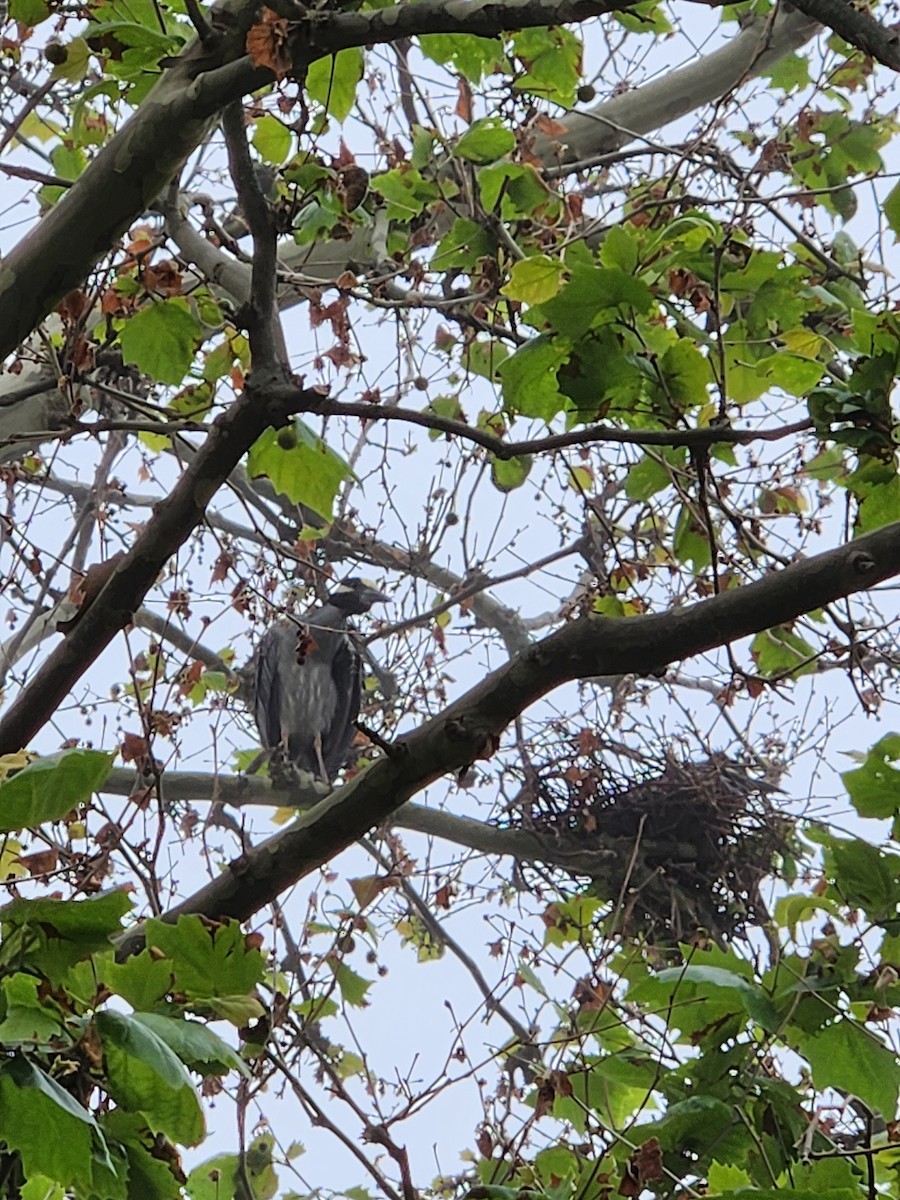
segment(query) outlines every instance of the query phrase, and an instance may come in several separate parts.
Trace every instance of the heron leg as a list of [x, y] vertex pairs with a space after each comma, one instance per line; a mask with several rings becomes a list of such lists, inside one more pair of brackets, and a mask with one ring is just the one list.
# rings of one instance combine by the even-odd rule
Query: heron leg
[[315, 734], [314, 741], [314, 746], [321, 776], [325, 783], [331, 783], [330, 779], [324, 763], [322, 748], [322, 741], [320, 732]]

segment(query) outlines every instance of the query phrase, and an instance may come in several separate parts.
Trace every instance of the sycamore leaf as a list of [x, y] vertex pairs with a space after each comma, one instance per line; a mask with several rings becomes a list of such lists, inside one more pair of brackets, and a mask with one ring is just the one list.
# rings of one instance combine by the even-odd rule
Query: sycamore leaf
[[[269, 429], [254, 443], [248, 454], [248, 471], [251, 477], [267, 476], [277, 490], [288, 497], [293, 503], [305, 505], [327, 521], [331, 518], [334, 500], [344, 480], [353, 476], [350, 466], [302, 421], [298, 419], [284, 430]], [[292, 439], [286, 435], [287, 431], [293, 431], [294, 444], [290, 444]]]
[[543, 303], [556, 295], [560, 288], [565, 269], [560, 261], [543, 254], [538, 254], [516, 262], [511, 271], [509, 281], [501, 288], [501, 292], [511, 299], [518, 300], [530, 305]]
[[0, 784], [0, 833], [37, 827], [46, 822], [58, 820], [88, 800], [107, 778], [112, 764], [111, 756], [101, 751], [75, 749], [35, 760]]
[[330, 115], [342, 123], [349, 114], [355, 101], [357, 86], [362, 77], [364, 58], [362, 48], [355, 47], [340, 51], [336, 56], [321, 58], [311, 63], [307, 70], [306, 81], [306, 91], [312, 99], [319, 101]]
[[453, 152], [456, 156], [475, 163], [482, 164], [491, 163], [511, 152], [515, 145], [515, 135], [500, 118], [486, 118], [474, 123], [455, 145]]
[[124, 360], [137, 366], [140, 371], [158, 382], [172, 385], [181, 383], [190, 367], [202, 334], [202, 328], [183, 297], [174, 297], [169, 299], [149, 304], [128, 318], [120, 332], [119, 339]]

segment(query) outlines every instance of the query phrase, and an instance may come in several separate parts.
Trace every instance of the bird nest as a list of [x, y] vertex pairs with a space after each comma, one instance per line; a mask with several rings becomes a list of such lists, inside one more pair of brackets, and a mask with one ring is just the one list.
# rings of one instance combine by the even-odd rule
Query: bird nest
[[570, 759], [538, 772], [524, 804], [518, 804], [509, 823], [529, 831], [547, 856], [535, 855], [534, 867], [560, 887], [577, 877], [560, 865], [569, 855], [583, 863], [587, 852], [596, 851], [597, 870], [592, 870], [592, 891], [612, 905], [612, 929], [630, 935], [642, 935], [656, 944], [671, 944], [706, 934], [718, 942], [746, 936], [749, 927], [761, 925], [769, 918], [759, 894], [762, 881], [791, 866], [796, 853], [793, 836], [794, 822], [773, 804], [770, 793], [779, 790], [719, 753], [699, 762], [680, 762], [668, 757], [644, 767], [641, 778], [627, 779], [611, 770], [599, 756], [573, 753]]

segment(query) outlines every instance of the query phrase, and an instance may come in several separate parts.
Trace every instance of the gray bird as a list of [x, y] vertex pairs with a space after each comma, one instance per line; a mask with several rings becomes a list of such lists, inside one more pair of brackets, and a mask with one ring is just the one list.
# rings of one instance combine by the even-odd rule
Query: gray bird
[[349, 620], [351, 616], [368, 612], [373, 604], [389, 599], [360, 579], [352, 576], [328, 597], [326, 604], [308, 610], [299, 621], [279, 620], [265, 633], [258, 647], [254, 691], [254, 715], [263, 746], [300, 769], [329, 782], [345, 763], [354, 734], [361, 699], [362, 663]]

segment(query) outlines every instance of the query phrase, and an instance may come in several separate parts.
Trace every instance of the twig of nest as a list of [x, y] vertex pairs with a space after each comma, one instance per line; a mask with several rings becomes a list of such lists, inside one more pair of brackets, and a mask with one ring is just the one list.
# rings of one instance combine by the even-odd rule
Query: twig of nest
[[[614, 774], [601, 759], [582, 756], [540, 772], [528, 806], [510, 814], [510, 824], [525, 826], [558, 857], [560, 849], [617, 851], [607, 858], [603, 877], [592, 880], [593, 891], [614, 906], [612, 929], [627, 935], [642, 935], [654, 943], [670, 945], [704, 934], [719, 943], [746, 936], [748, 929], [769, 919], [759, 893], [762, 881], [775, 873], [779, 859], [793, 859], [793, 820], [777, 810], [770, 795], [779, 790], [724, 755], [716, 754], [700, 762], [677, 762], [669, 758], [651, 765], [643, 778], [628, 780]], [[555, 867], [549, 873], [557, 885], [566, 886], [566, 873]]]

